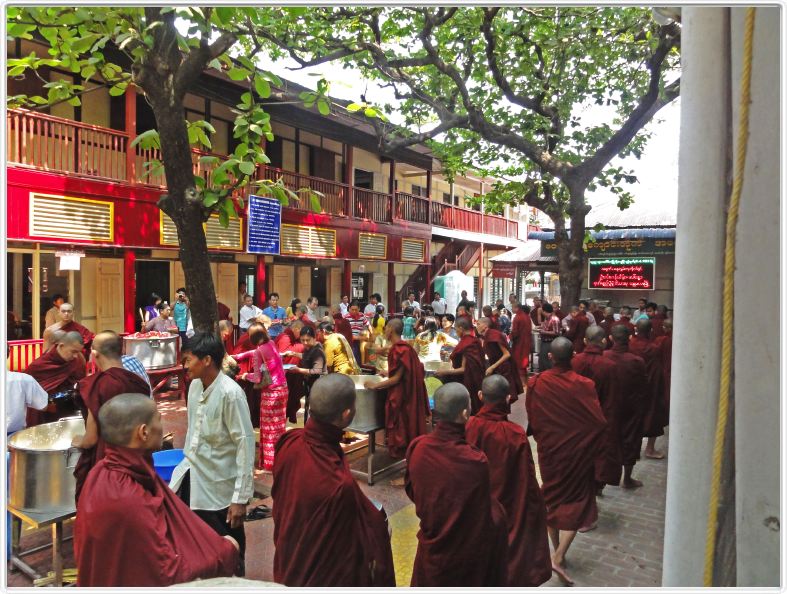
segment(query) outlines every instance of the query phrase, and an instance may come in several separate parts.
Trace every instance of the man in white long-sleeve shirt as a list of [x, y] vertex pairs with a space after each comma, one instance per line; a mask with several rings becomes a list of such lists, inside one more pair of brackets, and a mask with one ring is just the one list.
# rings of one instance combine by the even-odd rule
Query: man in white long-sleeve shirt
[[6, 371], [6, 413], [7, 435], [26, 428], [26, 416], [27, 406], [42, 411], [48, 406], [48, 397], [47, 393], [32, 376], [20, 372]]
[[174, 469], [170, 486], [190, 507], [201, 518], [219, 534], [232, 536], [240, 545], [240, 560], [236, 575], [244, 576], [245, 533], [243, 524], [247, 506], [253, 495], [253, 469], [255, 450], [255, 438], [245, 393], [233, 380], [220, 371], [225, 349], [220, 339], [211, 333], [196, 333], [183, 347], [183, 365], [191, 382], [188, 397], [188, 426], [184, 448], [185, 459]]
[[262, 309], [254, 305], [252, 296], [248, 294], [244, 296], [244, 304], [239, 313], [239, 326], [243, 332], [248, 331], [249, 325], [258, 317], [263, 313]]

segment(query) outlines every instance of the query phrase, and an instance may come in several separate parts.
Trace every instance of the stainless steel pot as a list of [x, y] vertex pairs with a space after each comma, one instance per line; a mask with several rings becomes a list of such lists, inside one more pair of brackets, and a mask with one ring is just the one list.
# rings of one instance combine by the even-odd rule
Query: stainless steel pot
[[9, 504], [18, 509], [42, 513], [66, 512], [74, 509], [75, 483], [73, 473], [81, 450], [71, 447], [71, 442], [74, 436], [84, 434], [85, 426], [81, 417], [69, 417], [53, 423], [44, 424], [17, 432], [9, 439], [8, 446], [10, 453], [10, 475]]
[[424, 370], [427, 377], [431, 377], [438, 371], [451, 370], [453, 367], [451, 361], [423, 361]]
[[364, 382], [370, 381], [377, 384], [385, 379], [378, 375], [348, 375], [355, 382], [356, 396], [356, 413], [352, 423], [347, 429], [361, 433], [376, 428], [381, 428], [385, 426], [385, 406], [386, 394], [385, 390], [379, 391], [364, 388]]
[[179, 336], [173, 335], [168, 337], [146, 338], [139, 338], [123, 337], [123, 350], [125, 354], [132, 355], [140, 361], [146, 369], [161, 369], [177, 365], [178, 344]]

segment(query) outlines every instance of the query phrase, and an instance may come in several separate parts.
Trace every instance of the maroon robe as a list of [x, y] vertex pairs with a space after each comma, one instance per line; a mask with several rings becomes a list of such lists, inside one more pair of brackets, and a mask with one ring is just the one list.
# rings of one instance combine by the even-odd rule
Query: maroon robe
[[[483, 344], [485, 353], [488, 359], [489, 367], [497, 362], [503, 355], [501, 347], [509, 349], [507, 337], [497, 330], [487, 329], [483, 337]], [[505, 361], [495, 368], [494, 373], [501, 375], [508, 380], [510, 388], [510, 396], [509, 405], [515, 403], [518, 399], [519, 394], [523, 393], [524, 389], [520, 375], [511, 358]]]
[[493, 315], [489, 317], [490, 323], [489, 327], [495, 330], [500, 330], [499, 320], [499, 316], [495, 315]]
[[[636, 331], [636, 327], [631, 322], [629, 317], [621, 316], [620, 319], [613, 323], [612, 327], [619, 325], [624, 325], [629, 329], [629, 333], [630, 337], [634, 336]], [[611, 334], [611, 328], [610, 331]]]
[[464, 372], [461, 377], [457, 376], [447, 376], [457, 378], [467, 387], [470, 393], [472, 414], [476, 414], [481, 408], [481, 402], [478, 396], [485, 374], [484, 353], [481, 341], [476, 337], [469, 334], [464, 334], [450, 355], [450, 359], [455, 370], [464, 366]]
[[389, 376], [394, 375], [399, 369], [404, 370], [399, 383], [387, 389], [387, 395], [385, 405], [386, 435], [389, 453], [393, 458], [402, 458], [412, 440], [426, 432], [426, 419], [430, 414], [429, 403], [426, 389], [424, 368], [415, 351], [407, 342], [400, 340], [391, 346], [388, 355]]
[[[240, 380], [236, 380], [245, 393], [250, 412], [251, 421], [254, 428], [259, 428], [260, 424], [260, 391], [253, 388], [253, 383], [245, 380]], [[232, 351], [232, 355], [238, 355], [242, 353], [255, 350], [257, 348], [251, 342], [248, 332], [244, 332], [240, 336]], [[254, 373], [253, 364], [254, 359], [251, 355], [250, 357], [238, 361], [240, 369], [238, 375], [239, 376], [245, 373]]]
[[[150, 395], [150, 386], [140, 376], [121, 367], [113, 367], [103, 371], [98, 372], [81, 380], [78, 385], [82, 402], [80, 406], [83, 417], [86, 421], [89, 411], [98, 425], [99, 410], [101, 406], [117, 395], [125, 393], [136, 393]], [[77, 462], [74, 473], [76, 479], [75, 498], [78, 502], [83, 485], [90, 470], [104, 457], [105, 443], [101, 437], [99, 425], [99, 435], [97, 444], [90, 448], [83, 450]]]
[[347, 339], [349, 344], [352, 345], [353, 341], [352, 329], [348, 321], [340, 314], [333, 315], [335, 330], [343, 335]]
[[666, 318], [662, 313], [657, 313], [651, 318], [652, 332], [653, 339], [661, 337], [665, 335], [663, 328], [663, 323]]
[[622, 453], [622, 465], [627, 466], [633, 466], [640, 457], [642, 438], [642, 425], [648, 387], [645, 364], [642, 358], [630, 352], [628, 344], [622, 345], [614, 344], [611, 349], [604, 352], [604, 358], [612, 361], [615, 365], [614, 369], [619, 397], [618, 402], [618, 419]]
[[593, 312], [591, 312], [595, 320], [597, 325], [600, 325], [604, 318], [605, 317], [603, 311], [597, 309]]
[[196, 515], [168, 486], [155, 472], [150, 455], [138, 450], [106, 444], [104, 458], [99, 461], [87, 477], [79, 503], [74, 529], [74, 551], [78, 574], [78, 587], [164, 587], [197, 579], [232, 576], [239, 555], [233, 544], [219, 535]]
[[605, 316], [599, 324], [600, 327], [604, 330], [605, 336], [607, 340], [606, 349], [610, 349], [612, 345], [612, 342], [610, 338], [611, 333], [611, 329], [615, 322], [614, 316], [610, 315], [611, 316]]
[[663, 383], [664, 403], [666, 410], [667, 419], [669, 419], [670, 401], [671, 370], [672, 354], [672, 332], [661, 335], [656, 341], [661, 351], [662, 357]]
[[551, 562], [546, 523], [546, 509], [536, 475], [530, 444], [523, 428], [507, 419], [507, 407], [501, 402], [494, 404], [485, 404], [480, 413], [469, 420], [466, 426], [466, 441], [481, 450], [488, 458], [492, 494], [503, 506], [507, 513], [508, 539], [508, 565], [506, 587], [535, 587], [549, 580], [551, 576]]
[[231, 313], [230, 308], [226, 305], [220, 302], [217, 302], [217, 311], [219, 320], [229, 320]]
[[557, 316], [562, 323], [563, 318], [565, 318], [567, 314], [563, 312], [560, 308], [558, 308], [553, 310], [553, 314]]
[[564, 336], [572, 342], [573, 349], [576, 354], [581, 353], [584, 349], [584, 340], [589, 323], [589, 322], [586, 316], [580, 313], [580, 314], [571, 317], [568, 322], [568, 327]]
[[[293, 423], [297, 421], [297, 413], [300, 408], [300, 403], [301, 399], [305, 394], [304, 376], [298, 373], [288, 372], [285, 375], [288, 391], [288, 398], [286, 408], [286, 414], [288, 419]], [[295, 336], [293, 331], [289, 328], [285, 328], [285, 330], [274, 339], [275, 344], [280, 354], [288, 351], [300, 353], [304, 353], [304, 346]], [[301, 362], [300, 358], [293, 356], [282, 357], [283, 364], [290, 364], [297, 365]]]
[[531, 310], [529, 314], [532, 324], [539, 326], [542, 320], [539, 314], [540, 310], [541, 310], [541, 306], [534, 306]]
[[603, 347], [592, 344], [587, 344], [583, 353], [574, 356], [571, 362], [572, 368], [576, 373], [593, 380], [598, 398], [607, 423], [605, 431], [602, 437], [600, 450], [595, 466], [596, 482], [614, 485], [619, 485], [621, 477], [623, 455], [618, 414], [619, 407], [619, 390], [617, 386], [617, 376], [615, 372], [615, 364], [603, 356]]
[[420, 526], [417, 536], [418, 542], [411, 582], [412, 587], [454, 586], [459, 587], [489, 587], [506, 585], [508, 534], [505, 509], [491, 493], [489, 464], [486, 455], [465, 441], [465, 425], [440, 421], [431, 434], [422, 436], [414, 440], [407, 451], [407, 468], [405, 476], [406, 493], [414, 503]]
[[629, 342], [631, 352], [642, 357], [645, 363], [648, 382], [648, 389], [643, 420], [643, 436], [648, 437], [657, 437], [664, 434], [664, 428], [668, 423], [668, 419], [663, 387], [664, 381], [661, 350], [651, 336], [645, 337], [636, 334]]
[[[68, 363], [58, 354], [57, 347], [54, 346], [30, 363], [24, 372], [33, 377], [50, 396], [74, 388], [75, 384], [86, 375], [86, 363], [81, 353]], [[50, 403], [46, 410], [41, 411], [30, 408], [27, 409], [26, 420], [26, 426], [31, 427], [45, 423], [54, 422], [65, 416], [74, 414], [73, 406], [58, 408], [57, 403]]]
[[600, 443], [606, 424], [592, 380], [583, 377], [571, 370], [568, 364], [560, 364], [529, 379], [526, 403], [530, 428], [537, 443], [539, 467], [543, 484], [542, 488], [547, 509], [547, 522], [549, 526], [561, 530], [576, 530], [594, 523], [598, 516], [596, 504], [595, 465]]
[[274, 529], [273, 540], [275, 547], [273, 575], [277, 583], [292, 587], [352, 587], [395, 586], [394, 569], [390, 541], [384, 512], [377, 509], [363, 493], [352, 475], [340, 445], [343, 430], [310, 417], [303, 429], [295, 429], [284, 434], [276, 445], [272, 487]]
[[84, 344], [83, 353], [86, 360], [90, 359], [92, 342], [95, 335], [88, 329], [82, 325], [74, 321], [72, 321], [62, 326], [58, 329], [64, 332], [78, 332], [81, 336]]
[[513, 317], [511, 329], [511, 354], [516, 368], [520, 374], [527, 374], [532, 346], [532, 322], [529, 316], [520, 310]]
[[315, 332], [315, 335], [317, 331], [317, 327], [315, 323], [311, 321], [307, 314], [303, 314], [300, 318], [298, 318], [304, 325], [309, 327], [313, 329]]

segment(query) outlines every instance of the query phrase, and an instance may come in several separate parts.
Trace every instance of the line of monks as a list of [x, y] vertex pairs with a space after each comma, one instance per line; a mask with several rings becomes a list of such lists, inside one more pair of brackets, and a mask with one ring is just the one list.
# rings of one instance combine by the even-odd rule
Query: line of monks
[[[386, 391], [386, 439], [390, 455], [407, 460], [404, 484], [420, 522], [411, 586], [536, 586], [548, 581], [553, 571], [566, 586], [573, 583], [565, 568], [565, 555], [577, 532], [594, 528], [597, 518], [596, 497], [607, 484], [633, 489], [643, 484], [631, 476], [645, 436], [649, 439], [648, 457], [664, 457], [651, 446], [668, 422], [671, 321], [663, 321], [664, 335], [654, 340], [650, 319], [638, 320], [634, 337], [628, 320], [586, 328], [582, 346], [562, 336], [553, 339], [548, 355], [553, 368], [527, 378], [531, 339], [522, 320], [529, 308], [515, 304], [511, 342], [489, 318], [456, 320], [456, 332], [460, 339], [451, 356], [453, 371], [443, 375], [446, 382], [435, 394], [431, 412], [424, 382], [424, 369], [411, 345], [402, 339], [402, 320], [389, 319], [384, 333], [390, 342], [388, 379], [367, 387]], [[106, 481], [107, 497], [119, 497], [115, 520], [90, 524], [118, 546], [91, 550], [91, 566], [133, 564], [114, 572], [115, 585], [166, 585], [199, 578], [231, 575], [237, 561], [237, 544], [205, 527], [153, 471], [150, 454], [161, 447], [160, 415], [138, 377], [122, 368], [118, 335], [104, 332], [95, 337], [91, 348], [100, 373], [81, 380], [87, 431], [80, 445], [87, 454], [77, 474], [78, 492], [87, 480], [95, 490]], [[317, 379], [310, 392], [310, 417], [304, 428], [289, 431], [277, 442], [273, 469], [274, 581], [289, 586], [395, 586], [394, 572], [387, 516], [364, 495], [350, 472], [339, 441], [355, 415], [355, 385], [347, 376], [333, 373]], [[32, 366], [33, 376], [61, 387], [84, 376], [83, 339], [78, 332], [58, 333], [54, 347]], [[507, 420], [513, 403], [524, 398], [528, 420], [524, 427]], [[538, 482], [528, 435], [536, 441], [542, 486]], [[127, 527], [129, 500], [133, 498], [136, 528]], [[81, 585], [99, 585], [99, 581], [80, 575]]]

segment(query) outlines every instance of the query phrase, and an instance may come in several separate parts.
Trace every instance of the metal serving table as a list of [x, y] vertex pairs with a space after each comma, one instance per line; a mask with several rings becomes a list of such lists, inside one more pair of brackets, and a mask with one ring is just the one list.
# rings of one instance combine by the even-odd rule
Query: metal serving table
[[[65, 583], [72, 584], [76, 583], [76, 569], [71, 569], [64, 570], [62, 548], [64, 541], [73, 537], [63, 537], [63, 523], [76, 515], [76, 508], [64, 511], [41, 513], [25, 510], [21, 510], [8, 505], [7, 509], [12, 515], [12, 540], [10, 564], [32, 579], [34, 586], [46, 586], [51, 585], [59, 587]], [[27, 524], [36, 529], [52, 526], [52, 543], [39, 546], [23, 551], [20, 546], [20, 535], [22, 523]], [[52, 547], [52, 570], [46, 576], [42, 576], [21, 559], [22, 557], [45, 549]]]
[[354, 433], [366, 435], [368, 443], [368, 449], [366, 457], [366, 471], [350, 468], [352, 474], [361, 478], [365, 478], [370, 486], [374, 484], [374, 477], [380, 474], [387, 472], [401, 469], [407, 464], [405, 459], [398, 460], [379, 469], [375, 470], [373, 462], [376, 449], [376, 432], [384, 429], [384, 426], [358, 426], [350, 425], [346, 430]]

